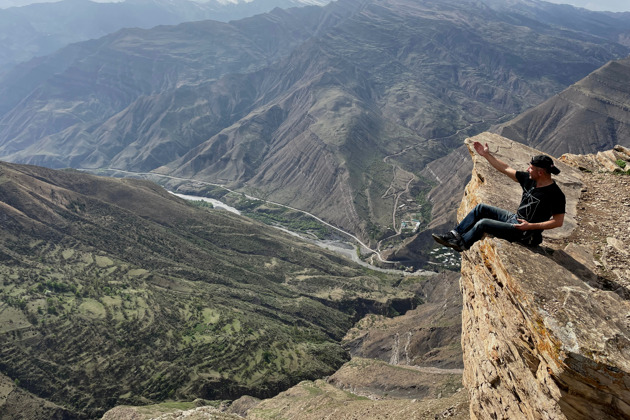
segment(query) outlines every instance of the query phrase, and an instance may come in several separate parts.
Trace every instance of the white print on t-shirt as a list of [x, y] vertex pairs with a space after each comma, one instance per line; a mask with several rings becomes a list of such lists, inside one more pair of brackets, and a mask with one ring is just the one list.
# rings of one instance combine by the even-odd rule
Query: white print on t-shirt
[[517, 212], [520, 218], [524, 219], [528, 221], [532, 220], [533, 215], [536, 213], [537, 208], [540, 203], [540, 199], [531, 194], [532, 189], [531, 190], [525, 191], [523, 195], [522, 200]]

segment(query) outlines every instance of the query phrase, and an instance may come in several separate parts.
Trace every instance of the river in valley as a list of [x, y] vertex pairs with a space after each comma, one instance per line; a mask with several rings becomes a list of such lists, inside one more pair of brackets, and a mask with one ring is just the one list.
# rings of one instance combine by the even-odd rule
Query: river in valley
[[216, 208], [223, 209], [236, 214], [241, 215], [240, 211], [218, 200], [210, 198], [197, 196], [188, 195], [176, 193], [169, 191], [170, 193], [186, 200], [193, 201], [202, 201], [210, 203]]
[[[300, 233], [291, 231], [283, 227], [273, 226], [291, 235], [299, 238], [305, 241], [334, 252], [358, 264], [375, 271], [384, 272], [391, 274], [397, 274], [407, 276], [426, 276], [438, 274], [432, 271], [420, 270], [413, 272], [408, 272], [400, 270], [380, 268], [365, 262], [359, 256], [357, 250], [357, 246], [353, 243], [343, 241], [323, 240], [316, 239], [312, 237], [308, 237]], [[171, 192], [173, 194], [181, 198], [191, 201], [202, 201], [211, 203], [214, 207], [229, 211], [233, 213], [241, 215], [240, 211], [218, 200], [204, 197], [182, 194]]]

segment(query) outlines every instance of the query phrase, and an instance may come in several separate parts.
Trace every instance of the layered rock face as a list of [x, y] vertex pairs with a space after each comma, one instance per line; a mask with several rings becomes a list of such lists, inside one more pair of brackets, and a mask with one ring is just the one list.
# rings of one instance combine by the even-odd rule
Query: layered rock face
[[622, 168], [618, 162], [626, 162], [630, 160], [630, 149], [617, 145], [611, 150], [584, 155], [564, 154], [560, 159], [564, 162], [581, 170], [585, 171], [594, 172], [602, 170], [613, 172], [623, 172], [630, 169], [625, 163]]
[[[562, 173], [555, 179], [567, 196], [567, 212], [564, 226], [548, 233], [541, 247], [529, 248], [487, 236], [462, 254], [463, 329], [464, 379], [471, 400], [470, 413], [473, 419], [614, 419], [630, 417], [630, 304], [623, 272], [608, 276], [600, 261], [602, 249], [615, 243], [622, 252], [627, 235], [621, 228], [615, 238], [606, 238], [603, 245], [588, 243], [588, 235], [582, 233], [580, 241], [575, 240], [575, 232], [586, 226], [597, 225], [598, 221], [585, 220], [581, 215], [587, 205], [579, 197], [589, 191], [588, 174], [557, 161]], [[474, 169], [458, 214], [459, 220], [475, 205], [482, 202], [508, 209], [515, 209], [521, 194], [519, 185], [497, 172], [482, 158], [473, 153]], [[468, 141], [469, 147], [474, 139], [489, 144], [493, 153], [516, 169], [524, 170], [530, 159], [537, 151], [493, 134], [484, 133]], [[627, 181], [621, 175], [611, 179], [623, 191]]]

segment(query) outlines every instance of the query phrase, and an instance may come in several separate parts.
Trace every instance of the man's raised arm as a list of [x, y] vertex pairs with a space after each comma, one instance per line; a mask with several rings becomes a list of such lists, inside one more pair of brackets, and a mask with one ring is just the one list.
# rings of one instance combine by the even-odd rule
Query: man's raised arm
[[504, 162], [500, 160], [495, 157], [490, 153], [488, 144], [483, 145], [476, 141], [473, 144], [474, 149], [478, 154], [486, 159], [495, 169], [511, 178], [512, 180], [517, 181], [516, 174], [516, 170], [512, 168]]

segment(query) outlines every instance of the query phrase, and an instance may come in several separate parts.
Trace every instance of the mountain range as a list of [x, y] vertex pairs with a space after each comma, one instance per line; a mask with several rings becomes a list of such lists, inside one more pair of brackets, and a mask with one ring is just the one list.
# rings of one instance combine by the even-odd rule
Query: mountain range
[[611, 60], [629, 55], [630, 17], [626, 14], [599, 13], [536, 1], [470, 0], [397, 0], [375, 1], [341, 0], [325, 6], [280, 10], [230, 23], [207, 21], [159, 27], [150, 30], [126, 29], [99, 39], [71, 45], [53, 54], [18, 66], [0, 79], [0, 156], [6, 160], [58, 168], [71, 167], [95, 170], [108, 168], [164, 174], [218, 183], [311, 212], [373, 243], [400, 232], [400, 220], [415, 219], [431, 204], [423, 198], [436, 183], [421, 171], [459, 145], [462, 137], [488, 128], [548, 99]]
[[150, 28], [160, 25], [173, 25], [189, 21], [197, 21], [210, 19], [225, 22], [267, 12], [277, 7], [284, 8], [299, 6], [307, 4], [326, 4], [315, 0], [304, 2], [297, 0], [258, 0], [247, 2], [216, 1], [198, 2], [186, 0], [128, 0], [117, 2], [96, 2], [88, 0], [63, 0], [61, 1], [29, 4], [0, 10], [0, 74], [17, 64], [35, 57], [47, 55], [71, 43], [99, 38], [124, 28]]
[[545, 151], [557, 157], [565, 153], [584, 154], [605, 149], [611, 149], [617, 145], [630, 147], [630, 59], [625, 59], [612, 61], [543, 103], [525, 112], [509, 122], [496, 127], [495, 131], [506, 137]]

